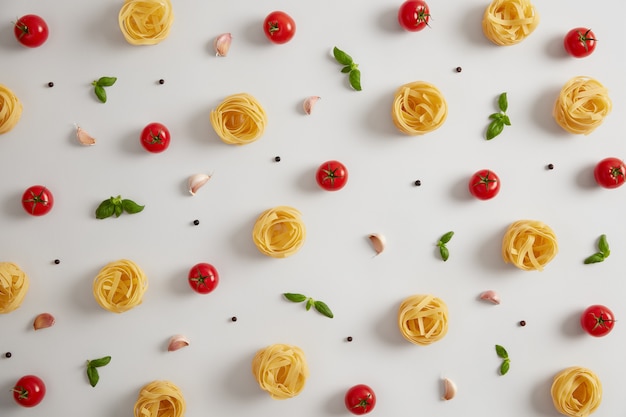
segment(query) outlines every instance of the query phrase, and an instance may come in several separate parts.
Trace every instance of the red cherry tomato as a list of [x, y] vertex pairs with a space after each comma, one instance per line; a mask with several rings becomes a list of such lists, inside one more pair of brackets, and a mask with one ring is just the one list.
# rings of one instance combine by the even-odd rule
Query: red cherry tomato
[[423, 30], [428, 24], [430, 17], [429, 7], [425, 1], [421, 0], [406, 0], [400, 7], [398, 13], [398, 22], [405, 30], [414, 32]]
[[376, 396], [373, 390], [368, 386], [363, 384], [359, 384], [352, 387], [346, 392], [345, 399], [345, 406], [350, 412], [356, 415], [361, 415], [366, 414], [373, 410], [376, 404]]
[[41, 216], [50, 212], [54, 204], [54, 199], [52, 193], [45, 187], [41, 185], [35, 185], [26, 189], [22, 197], [22, 206], [26, 212], [34, 216]]
[[146, 126], [141, 133], [140, 138], [141, 144], [148, 152], [155, 153], [159, 153], [164, 151], [169, 147], [171, 136], [170, 138], [170, 133], [166, 126], [160, 123], [153, 122]]
[[478, 171], [472, 175], [468, 184], [469, 192], [475, 197], [482, 200], [487, 200], [496, 196], [500, 189], [500, 178], [492, 171], [483, 169]]
[[274, 11], [267, 16], [264, 21], [264, 30], [265, 34], [270, 41], [277, 44], [283, 44], [291, 40], [295, 34], [296, 28], [295, 22], [287, 13], [280, 11]]
[[614, 316], [611, 310], [605, 306], [601, 305], [591, 305], [581, 315], [580, 319], [581, 327], [589, 334], [596, 337], [604, 336], [611, 332], [615, 324]]
[[188, 275], [188, 280], [190, 285], [193, 290], [201, 294], [207, 294], [213, 291], [217, 286], [219, 282], [219, 276], [217, 270], [213, 265], [206, 263], [198, 263], [191, 268]]
[[20, 378], [14, 386], [12, 390], [14, 399], [18, 404], [24, 407], [33, 407], [39, 404], [43, 399], [46, 393], [46, 387], [43, 381], [38, 377], [34, 375], [27, 375]]
[[564, 36], [564, 47], [567, 53], [573, 57], [580, 58], [590, 55], [596, 49], [596, 38], [594, 32], [587, 28], [579, 27], [571, 30]]
[[616, 188], [624, 184], [626, 173], [626, 166], [622, 160], [612, 157], [601, 160], [594, 169], [594, 177], [598, 185], [605, 188]]
[[14, 33], [17, 40], [24, 46], [32, 48], [41, 46], [47, 39], [49, 34], [49, 30], [47, 25], [43, 18], [33, 14], [29, 14], [20, 18], [15, 22], [14, 29]]
[[316, 173], [316, 179], [319, 186], [325, 190], [330, 191], [337, 191], [344, 187], [348, 179], [348, 171], [344, 164], [336, 160], [332, 160], [323, 163], [318, 169]]

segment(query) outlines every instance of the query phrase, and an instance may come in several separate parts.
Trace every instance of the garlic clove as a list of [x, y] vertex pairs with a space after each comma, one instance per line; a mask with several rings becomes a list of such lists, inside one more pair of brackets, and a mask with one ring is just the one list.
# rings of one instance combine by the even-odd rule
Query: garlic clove
[[47, 313], [40, 313], [35, 319], [33, 325], [34, 330], [37, 330], [50, 327], [55, 324], [55, 319], [51, 314]]
[[170, 352], [178, 350], [189, 345], [190, 344], [187, 338], [182, 335], [175, 335], [170, 338], [168, 346], [168, 351]]
[[452, 399], [455, 397], [457, 389], [455, 384], [454, 383], [454, 382], [447, 378], [444, 378], [443, 381], [444, 393], [442, 399], [447, 401]]
[[232, 37], [231, 33], [225, 33], [220, 35], [215, 39], [214, 43], [214, 47], [217, 57], [226, 57], [228, 53], [231, 43]]
[[304, 112], [308, 115], [310, 115], [316, 102], [322, 98], [318, 96], [309, 96], [304, 100], [303, 105]]
[[500, 298], [498, 294], [494, 291], [493, 290], [489, 290], [481, 293], [479, 297], [482, 300], [488, 301], [494, 304], [500, 304]]
[[194, 174], [188, 178], [188, 188], [189, 192], [193, 197], [196, 193], [202, 186], [208, 182], [211, 176], [206, 174]]
[[385, 248], [386, 241], [384, 237], [385, 236], [383, 236], [379, 234], [370, 234], [368, 237], [377, 255], [383, 252]]
[[83, 129], [80, 126], [76, 125], [76, 135], [79, 142], [81, 144], [86, 146], [90, 146], [96, 144], [96, 140]]

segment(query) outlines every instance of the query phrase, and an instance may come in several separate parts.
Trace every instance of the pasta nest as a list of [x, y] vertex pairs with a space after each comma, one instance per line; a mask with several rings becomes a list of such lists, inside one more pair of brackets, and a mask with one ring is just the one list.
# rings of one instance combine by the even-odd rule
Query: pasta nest
[[12, 91], [7, 87], [1, 84], [0, 85], [0, 134], [6, 133], [12, 130], [21, 118], [22, 110], [22, 104]]
[[29, 279], [25, 272], [21, 270], [19, 266], [13, 263], [7, 262], [0, 262], [0, 314], [10, 313], [19, 307], [24, 299], [29, 287]]
[[401, 303], [398, 313], [398, 323], [401, 333], [405, 339], [415, 344], [422, 345], [428, 345], [440, 340], [447, 334], [448, 328], [448, 308], [444, 301], [432, 295], [416, 294], [407, 298]]
[[608, 90], [598, 81], [589, 77], [579, 76], [571, 79], [566, 83], [560, 92], [554, 107], [553, 115], [557, 123], [565, 130], [570, 133], [588, 135], [600, 125], [604, 119], [612, 110], [612, 103], [608, 95]]
[[529, 0], [493, 0], [491, 4], [487, 7], [483, 16], [482, 25], [484, 35], [493, 43], [502, 46], [514, 45], [522, 41], [533, 32], [538, 25], [540, 19], [536, 10]]
[[252, 372], [259, 384], [260, 388], [268, 392], [272, 398], [281, 400], [291, 398], [299, 394], [304, 387], [309, 374], [307, 363], [303, 352], [299, 347], [285, 344], [275, 344], [259, 350], [254, 357], [252, 363]]
[[555, 408], [561, 413], [567, 416], [574, 417], [585, 417], [594, 412], [600, 406], [602, 398], [602, 385], [597, 375], [588, 369], [580, 367], [570, 367], [562, 371], [555, 376], [551, 390], [551, 394]]
[[254, 226], [252, 234], [253, 240], [259, 251], [268, 256], [276, 258], [284, 258], [295, 254], [303, 244], [306, 236], [306, 231], [305, 226], [301, 218], [301, 214], [297, 209], [287, 206], [279, 206], [265, 211], [258, 217]]
[[159, 43], [168, 37], [174, 18], [172, 7], [170, 0], [126, 0], [119, 13], [118, 19], [120, 28], [127, 42], [133, 45], [151, 45]]
[[181, 417], [185, 415], [186, 404], [182, 393], [178, 387], [169, 381], [153, 381], [141, 388], [139, 395], [134, 407], [134, 417]]
[[512, 263], [517, 267], [524, 270], [543, 270], [543, 267], [547, 264], [555, 257], [558, 252], [558, 244], [556, 236], [552, 229], [542, 222], [533, 220], [521, 220], [511, 224], [505, 233], [502, 244], [502, 254], [503, 260], [507, 263]]
[[421, 81], [416, 81], [400, 86], [395, 93], [392, 109], [392, 115], [393, 121], [398, 130], [408, 135], [421, 135], [435, 130], [441, 126], [445, 121], [447, 117], [447, 103], [441, 92], [434, 85]]
[[142, 303], [143, 296], [148, 286], [147, 278], [141, 268], [132, 261], [123, 259], [118, 261], [111, 262], [102, 268], [96, 277], [93, 284], [93, 293], [96, 300], [101, 307], [112, 312], [119, 313], [125, 312]]
[[251, 143], [260, 138], [264, 132], [267, 122], [267, 116], [263, 107], [252, 95], [245, 93], [240, 93], [226, 97], [215, 109], [211, 111], [210, 118], [211, 123], [215, 131], [224, 143], [236, 145], [243, 145]]

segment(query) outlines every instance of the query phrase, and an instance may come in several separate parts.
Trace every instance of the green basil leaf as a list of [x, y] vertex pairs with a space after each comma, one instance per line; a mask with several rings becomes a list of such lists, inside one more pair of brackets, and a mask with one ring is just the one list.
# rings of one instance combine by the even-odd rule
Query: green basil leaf
[[102, 219], [110, 217], [114, 214], [115, 209], [115, 205], [112, 203], [110, 199], [106, 199], [108, 200], [105, 200], [100, 204], [96, 210], [95, 214], [97, 219]]
[[99, 374], [97, 368], [93, 366], [87, 366], [87, 375], [91, 386], [94, 387], [96, 386], [99, 380]]
[[503, 92], [499, 97], [498, 101], [498, 105], [500, 109], [502, 112], [506, 112], [508, 108], [507, 92]]
[[349, 72], [353, 70], [352, 66], [348, 65], [349, 66], [344, 66], [341, 71], [343, 73], [351, 73]]
[[510, 361], [509, 359], [505, 359], [502, 363], [500, 367], [500, 374], [503, 375], [504, 375], [509, 371], [510, 367]]
[[343, 65], [348, 65], [348, 66], [353, 63], [353, 61], [352, 57], [343, 51], [336, 47], [334, 47], [333, 50], [333, 54], [337, 62]]
[[506, 115], [504, 115], [502, 119], [503, 123], [508, 126], [511, 126], [511, 123], [509, 117]]
[[101, 358], [88, 361], [88, 366], [96, 367], [100, 367], [105, 366], [109, 364], [111, 360], [111, 356], [106, 356]]
[[315, 309], [323, 315], [330, 318], [333, 318], [334, 316], [331, 310], [324, 302], [320, 301], [315, 301], [313, 304]]
[[602, 234], [599, 239], [598, 246], [599, 250], [600, 250], [606, 259], [610, 254], [610, 250], [608, 242], [605, 234]]
[[114, 204], [114, 213], [116, 218], [120, 216], [123, 212], [123, 209], [121, 204]]
[[584, 260], [584, 264], [591, 264], [596, 263], [603, 262], [605, 258], [605, 256], [602, 252], [598, 252], [588, 257]]
[[314, 300], [312, 298], [308, 298], [308, 299], [306, 303], [306, 309], [308, 312], [314, 303]]
[[494, 138], [500, 134], [503, 130], [504, 126], [504, 122], [502, 120], [498, 119], [497, 120], [493, 120], [489, 125], [486, 134], [486, 140], [490, 140]]
[[508, 353], [504, 347], [500, 345], [495, 345], [496, 352], [499, 358], [507, 359], [508, 357]]
[[307, 297], [305, 295], [296, 293], [284, 293], [283, 296], [288, 300], [294, 302], [301, 302], [305, 301]]
[[350, 71], [349, 76], [350, 85], [357, 91], [362, 91], [360, 79], [361, 74], [360, 70], [356, 69], [354, 69]]
[[134, 214], [140, 212], [144, 209], [145, 206], [139, 205], [133, 201], [128, 199], [123, 199], [121, 203], [122, 203], [122, 207], [126, 212], [130, 214]]
[[451, 239], [453, 237], [454, 233], [455, 232], [451, 231], [445, 234], [440, 238], [440, 242], [444, 244], [448, 243]]
[[493, 114], [489, 115], [489, 119], [500, 120], [504, 118], [506, 116], [503, 113], [499, 112], [497, 113], [491, 113]]
[[106, 92], [102, 86], [96, 85], [94, 88], [95, 95], [96, 95], [100, 102], [101, 101], [102, 103], [106, 103], [107, 99], [107, 95]]
[[449, 251], [445, 245], [441, 245], [439, 248], [440, 254], [441, 257], [444, 262], [448, 260], [449, 256]]
[[116, 77], [102, 77], [97, 80], [96, 85], [103, 87], [106, 87], [114, 85], [117, 79]]

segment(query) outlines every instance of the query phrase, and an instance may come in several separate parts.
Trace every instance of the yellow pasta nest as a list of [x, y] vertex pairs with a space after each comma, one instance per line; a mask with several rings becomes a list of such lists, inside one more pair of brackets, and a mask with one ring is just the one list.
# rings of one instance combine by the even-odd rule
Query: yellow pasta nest
[[558, 244], [556, 236], [552, 229], [542, 222], [533, 220], [521, 220], [511, 224], [505, 233], [502, 244], [502, 254], [503, 260], [507, 263], [512, 263], [517, 267], [524, 270], [543, 270], [543, 267], [547, 264], [555, 257], [558, 252]]
[[291, 398], [299, 394], [305, 386], [306, 380], [309, 376], [309, 372], [303, 351], [297, 346], [282, 344], [274, 344], [260, 350], [255, 355], [252, 362], [252, 372], [259, 384], [260, 388], [268, 392], [273, 399], [286, 399]]
[[101, 307], [112, 312], [119, 313], [125, 312], [142, 303], [143, 296], [148, 286], [147, 278], [141, 268], [133, 262], [129, 260], [119, 260], [108, 264], [100, 270], [93, 283], [93, 293], [96, 300]]
[[258, 217], [254, 226], [252, 234], [253, 240], [259, 251], [266, 255], [276, 258], [284, 258], [295, 254], [303, 244], [306, 236], [306, 231], [305, 226], [301, 218], [301, 214], [297, 209], [286, 206], [279, 206], [274, 208], [266, 210]]
[[265, 129], [267, 122], [267, 117], [264, 109], [258, 101], [252, 96], [246, 93], [240, 93], [226, 97], [218, 107], [211, 111], [210, 118], [211, 123], [215, 131], [224, 143], [236, 145], [243, 145], [251, 143], [255, 141], [261, 137]]
[[612, 110], [612, 102], [608, 95], [608, 90], [598, 81], [589, 77], [579, 76], [571, 79], [566, 83], [560, 92], [554, 107], [553, 115], [557, 123], [565, 130], [571, 133], [588, 135], [600, 125], [604, 119]]
[[588, 369], [580, 367], [570, 367], [562, 371], [555, 376], [551, 390], [551, 394], [555, 408], [561, 413], [567, 416], [574, 417], [585, 417], [596, 411], [600, 404], [602, 399], [602, 386], [598, 376]]
[[398, 313], [398, 325], [401, 332], [405, 339], [415, 344], [422, 345], [427, 345], [440, 340], [447, 334], [448, 328], [448, 308], [444, 301], [432, 295], [416, 294], [407, 298], [401, 303]]
[[392, 116], [395, 126], [402, 132], [408, 135], [421, 135], [435, 130], [443, 124], [447, 116], [447, 103], [441, 92], [434, 85], [421, 81], [415, 81], [404, 85], [398, 88], [395, 94], [392, 109]]
[[20, 269], [16, 264], [8, 262], [0, 262], [0, 314], [8, 313], [18, 308], [21, 304], [29, 288], [29, 279], [25, 272]]
[[118, 19], [120, 28], [127, 42], [133, 45], [150, 45], [157, 44], [166, 39], [169, 34], [174, 18], [172, 7], [170, 0], [126, 0], [119, 13]]
[[181, 417], [185, 415], [186, 404], [182, 393], [178, 387], [169, 381], [153, 381], [141, 388], [139, 395], [134, 407], [134, 417]]
[[1, 84], [0, 85], [0, 134], [6, 133], [13, 129], [20, 119], [22, 112], [22, 104], [12, 91], [7, 87]]
[[483, 33], [490, 41], [497, 45], [506, 46], [516, 44], [520, 42], [533, 32], [539, 23], [539, 16], [536, 10], [529, 0], [493, 0], [491, 4], [486, 8], [482, 22]]

